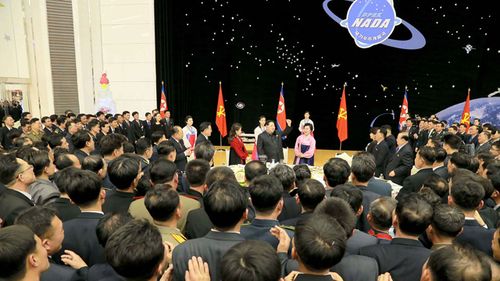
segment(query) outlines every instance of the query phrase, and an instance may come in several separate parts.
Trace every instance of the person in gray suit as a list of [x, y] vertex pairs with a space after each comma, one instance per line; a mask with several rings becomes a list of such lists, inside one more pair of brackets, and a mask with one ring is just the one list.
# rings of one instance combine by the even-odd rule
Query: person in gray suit
[[211, 280], [221, 280], [221, 260], [224, 254], [233, 246], [245, 240], [243, 236], [239, 234], [241, 225], [247, 218], [247, 211], [248, 200], [240, 186], [236, 181], [227, 180], [225, 181], [215, 181], [203, 198], [204, 208], [214, 227], [208, 234], [203, 237], [187, 241], [175, 247], [172, 257], [172, 261], [174, 269], [174, 280], [180, 281], [184, 279], [185, 273], [188, 268], [188, 263], [192, 256], [200, 257], [208, 263]]
[[489, 152], [491, 148], [490, 137], [491, 139], [491, 133], [487, 131], [482, 131], [478, 136], [478, 146], [477, 146], [475, 151], [475, 155], [476, 155], [480, 154], [478, 153]]

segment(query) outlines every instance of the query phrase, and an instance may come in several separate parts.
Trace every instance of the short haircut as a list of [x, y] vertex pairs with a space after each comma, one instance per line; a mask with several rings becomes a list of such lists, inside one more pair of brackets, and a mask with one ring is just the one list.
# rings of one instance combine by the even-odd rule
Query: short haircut
[[44, 169], [50, 165], [51, 163], [48, 152], [43, 150], [34, 150], [34, 149], [28, 153], [24, 159], [28, 163], [33, 166], [33, 171], [36, 177], [38, 177], [42, 175], [44, 171]]
[[82, 170], [72, 167], [68, 167], [58, 173], [64, 174], [68, 173], [70, 175], [62, 177], [68, 181], [63, 184], [64, 188], [71, 199], [75, 204], [81, 207], [85, 207], [90, 205], [96, 202], [99, 198], [102, 186], [101, 185], [101, 179], [94, 173], [90, 171]]
[[157, 227], [151, 224], [148, 221], [144, 220], [133, 220], [121, 227], [112, 234], [106, 244], [105, 251], [106, 260], [118, 274], [129, 280], [149, 280], [155, 273], [164, 258], [164, 247], [161, 235]]
[[122, 116], [128, 114], [130, 114], [130, 112], [128, 111], [123, 111], [122, 114]]
[[269, 171], [269, 174], [276, 177], [281, 183], [284, 192], [285, 191], [289, 191], [293, 188], [295, 181], [295, 174], [292, 168], [287, 165], [283, 164], [277, 164], [276, 166]]
[[435, 161], [439, 163], [440, 163], [444, 162], [447, 156], [447, 154], [443, 147], [436, 147], [434, 148], [436, 157], [435, 156]]
[[483, 187], [479, 183], [469, 180], [465, 181], [458, 181], [453, 178], [451, 189], [451, 197], [453, 198], [453, 202], [460, 208], [467, 211], [471, 211], [476, 209], [479, 205], [481, 201], [484, 197], [485, 192]]
[[213, 158], [215, 153], [215, 149], [213, 145], [207, 142], [203, 142], [195, 146], [194, 153], [196, 158], [199, 159], [203, 159], [209, 162], [212, 161]]
[[109, 213], [104, 215], [99, 221], [96, 227], [96, 233], [99, 244], [103, 247], [105, 247], [107, 242], [113, 233], [123, 226], [134, 219], [128, 212], [122, 212], [120, 213]]
[[308, 165], [304, 164], [298, 164], [293, 167], [293, 169], [295, 173], [295, 178], [296, 176], [295, 182], [297, 187], [301, 184], [306, 180], [311, 178], [312, 175]]
[[206, 183], [209, 188], [216, 181], [226, 181], [228, 180], [237, 181], [233, 171], [228, 167], [223, 166], [219, 166], [211, 169], [207, 174], [206, 179]]
[[5, 280], [19, 280], [25, 276], [26, 272], [26, 262], [28, 255], [36, 251], [36, 242], [33, 231], [25, 225], [14, 225], [4, 228], [0, 228], [0, 279]]
[[265, 175], [268, 171], [266, 166], [263, 162], [256, 160], [252, 160], [245, 165], [244, 171], [246, 180], [250, 182], [251, 181], [258, 176]]
[[159, 156], [165, 156], [165, 157], [169, 155], [176, 150], [173, 144], [170, 140], [166, 140], [164, 141], [163, 141], [157, 145], [157, 151]]
[[319, 203], [323, 201], [325, 197], [325, 189], [322, 183], [317, 180], [313, 179], [306, 179], [298, 188], [298, 195], [301, 204], [304, 209], [309, 211], [313, 211]]
[[431, 221], [433, 213], [433, 209], [431, 205], [423, 198], [418, 194], [413, 193], [402, 197], [398, 201], [395, 211], [395, 213], [398, 219], [398, 223], [400, 231], [406, 234], [411, 235], [418, 236], [422, 234], [426, 229], [429, 225]]
[[139, 162], [133, 159], [126, 156], [122, 155], [109, 163], [108, 172], [109, 178], [112, 184], [118, 189], [128, 189], [132, 184], [137, 177], [139, 173], [140, 166]]
[[150, 140], [146, 138], [141, 138], [136, 142], [135, 147], [135, 152], [139, 155], [144, 155], [147, 150], [152, 148], [152, 145]]
[[383, 230], [388, 229], [392, 226], [392, 214], [395, 209], [397, 204], [396, 200], [390, 197], [380, 197], [375, 200], [370, 204], [370, 208], [368, 213], [371, 215], [372, 220], [372, 224], [379, 228]]
[[248, 200], [244, 194], [244, 192], [236, 181], [227, 180], [225, 181], [217, 181], [212, 184], [203, 198], [204, 207], [207, 214], [214, 226], [223, 229], [228, 229], [234, 227], [241, 219], [246, 211]]
[[111, 155], [116, 149], [120, 149], [123, 146], [124, 140], [119, 134], [110, 134], [103, 136], [99, 143], [100, 150], [102, 155], [105, 156]]
[[57, 125], [61, 126], [61, 125], [65, 124], [65, 123], [67, 119], [67, 117], [65, 116], [59, 116], [56, 120]]
[[156, 185], [153, 189], [149, 190], [146, 194], [144, 203], [149, 213], [154, 220], [162, 222], [169, 220], [175, 214], [175, 210], [179, 207], [180, 201], [179, 195], [176, 190], [175, 190], [169, 186], [161, 185]]
[[337, 186], [331, 191], [330, 196], [332, 197], [336, 197], [342, 199], [347, 202], [355, 213], [357, 213], [360, 209], [362, 205], [363, 199], [363, 194], [361, 190], [360, 189], [348, 184], [343, 184], [345, 185], [339, 185]]
[[193, 119], [194, 118], [190, 115], [187, 115], [184, 120], [185, 122], [186, 123], [187, 123], [189, 119]]
[[156, 144], [161, 138], [165, 136], [165, 133], [162, 131], [154, 131], [153, 133], [152, 131], [151, 138], [152, 142]]
[[62, 145], [62, 139], [65, 137], [59, 134], [51, 134], [48, 138], [48, 143], [51, 149], [55, 149], [54, 148]]
[[471, 164], [472, 157], [466, 153], [460, 152], [456, 152], [452, 154], [449, 160], [450, 162], [458, 168], [466, 169], [470, 169], [469, 168]]
[[123, 141], [123, 152], [126, 153], [135, 153], [135, 149], [134, 144], [129, 141], [125, 141], [124, 143]]
[[32, 118], [29, 122], [29, 124], [32, 124], [37, 122], [41, 120], [38, 118]]
[[55, 163], [56, 167], [59, 171], [64, 169], [73, 165], [73, 161], [69, 158], [70, 152], [64, 153], [65, 152], [57, 154], [57, 155], [55, 159]]
[[422, 196], [422, 198], [428, 202], [432, 207], [439, 205], [443, 202], [444, 199], [437, 195], [431, 188], [423, 186], [417, 193]]
[[346, 245], [346, 235], [341, 226], [336, 219], [331, 218], [326, 215], [321, 215], [315, 214], [305, 220], [297, 222], [294, 240], [294, 245], [296, 252], [304, 266], [311, 271], [316, 272], [320, 272], [329, 269], [340, 261], [345, 253]]
[[134, 113], [133, 111], [131, 115], [134, 116], [140, 114], [136, 111], [134, 111]]
[[427, 165], [431, 165], [435, 162], [436, 156], [436, 154], [434, 148], [424, 146], [419, 149], [417, 153], [425, 163]]
[[185, 172], [187, 180], [190, 186], [195, 186], [195, 187], [203, 185], [207, 182], [206, 181], [207, 174], [210, 170], [210, 164], [206, 161], [202, 159], [194, 159], [196, 160], [189, 161], [186, 166], [185, 168]]
[[432, 280], [449, 281], [466, 281], [470, 280], [481, 281], [489, 281], [492, 277], [491, 267], [488, 261], [488, 258], [485, 258], [482, 253], [467, 245], [454, 244], [449, 246], [444, 247], [432, 252], [427, 262], [427, 266], [432, 276]]
[[346, 183], [351, 173], [351, 169], [347, 161], [343, 159], [339, 158], [331, 158], [324, 164], [323, 169], [324, 175], [329, 186], [334, 187], [337, 185]]
[[283, 190], [280, 181], [276, 177], [269, 175], [264, 175], [256, 178], [252, 181], [249, 187], [249, 191], [252, 201], [253, 207], [254, 205], [256, 211], [262, 213], [271, 213], [276, 207], [278, 203], [282, 198]]
[[91, 137], [88, 131], [84, 130], [81, 130], [77, 132], [71, 137], [71, 140], [75, 148], [76, 149], [80, 149], [85, 147], [86, 143], [90, 141], [91, 139]]
[[432, 174], [427, 177], [423, 184], [423, 187], [428, 187], [436, 193], [439, 197], [444, 198], [448, 195], [449, 191], [449, 189], [447, 181], [440, 176], [436, 174]]
[[455, 207], [444, 204], [442, 204], [435, 207], [433, 215], [431, 224], [434, 231], [438, 234], [442, 236], [446, 236], [452, 238], [456, 237], [461, 232], [464, 225], [465, 219], [464, 213]]
[[2, 184], [7, 185], [14, 181], [16, 176], [16, 172], [20, 166], [20, 165], [17, 161], [16, 156], [13, 154], [0, 154], [0, 181]]
[[205, 122], [207, 121], [201, 123], [199, 128], [200, 130], [200, 132], [202, 132], [206, 130], [206, 128], [207, 130], [210, 125], [211, 127], [211, 123], [209, 122]]
[[279, 258], [274, 248], [267, 243], [262, 241], [248, 240], [238, 244], [229, 249], [224, 255], [221, 261], [221, 279], [225, 281], [238, 281], [242, 280], [251, 281], [276, 281], [280, 279], [281, 275], [280, 269], [281, 267]]
[[39, 238], [43, 239], [51, 237], [53, 233], [52, 225], [52, 221], [57, 215], [56, 211], [51, 208], [39, 206], [34, 206], [27, 209], [20, 213], [16, 219], [15, 222], [16, 225], [24, 225], [30, 228]]
[[101, 156], [97, 155], [92, 155], [85, 157], [82, 163], [81, 168], [84, 170], [88, 170], [97, 173], [102, 169], [104, 168], [104, 160]]
[[100, 129], [100, 124], [99, 120], [95, 119], [94, 119], [90, 121], [89, 121], [86, 126], [87, 130], [89, 130], [90, 131], [93, 127], [98, 126], [99, 126]]
[[347, 237], [351, 236], [356, 225], [357, 219], [353, 210], [349, 204], [344, 200], [339, 198], [331, 197], [322, 201], [316, 208], [313, 214], [325, 214], [329, 216], [338, 221], [344, 230]]
[[150, 178], [153, 184], [161, 184], [169, 182], [173, 180], [175, 175], [177, 171], [177, 167], [174, 162], [164, 159], [158, 159], [158, 160], [152, 163], [150, 169]]

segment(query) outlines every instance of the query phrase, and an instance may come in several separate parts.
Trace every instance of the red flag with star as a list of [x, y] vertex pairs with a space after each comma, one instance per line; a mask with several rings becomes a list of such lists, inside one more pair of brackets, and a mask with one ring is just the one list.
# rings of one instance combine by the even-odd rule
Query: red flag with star
[[165, 96], [164, 82], [162, 81], [161, 95], [160, 106], [160, 113], [162, 118], [164, 118], [164, 114], [168, 109], [166, 95]]
[[347, 139], [348, 137], [348, 132], [347, 111], [346, 103], [345, 90], [345, 84], [343, 90], [338, 114], [336, 127], [338, 132], [338, 137], [341, 143]]
[[225, 137], [227, 134], [226, 116], [225, 111], [224, 102], [223, 98], [221, 82], [219, 82], [220, 87], [219, 88], [219, 93], [217, 106], [216, 113], [216, 124], [220, 133], [222, 137]]
[[282, 83], [281, 88], [278, 106], [277, 111], [277, 115], [276, 120], [277, 118], [277, 128], [280, 132], [285, 130], [286, 128], [286, 112], [284, 94], [283, 89], [284, 83]]
[[468, 130], [470, 126], [470, 87], [468, 90], [468, 93], [464, 107], [460, 123], [466, 125]]
[[399, 121], [399, 130], [401, 131], [403, 128], [407, 119], [409, 118], [408, 112], [408, 103], [407, 94], [407, 90], [405, 87], [405, 92], [403, 102], [401, 108], [400, 116]]

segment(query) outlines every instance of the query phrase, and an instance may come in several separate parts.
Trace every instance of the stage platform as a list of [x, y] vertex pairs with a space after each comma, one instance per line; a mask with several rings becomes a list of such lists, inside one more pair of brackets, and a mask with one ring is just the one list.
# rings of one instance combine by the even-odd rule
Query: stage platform
[[[345, 153], [352, 157], [354, 155], [359, 151], [342, 150], [344, 151], [335, 150], [331, 150], [317, 149], [315, 155], [315, 161], [314, 166], [323, 166], [326, 161], [339, 153]], [[228, 146], [215, 146], [216, 152], [214, 158], [214, 165], [216, 166], [227, 165], [228, 161], [228, 155], [230, 147]], [[284, 157], [288, 159], [287, 164], [293, 164], [294, 156], [294, 150], [289, 148], [287, 157]], [[251, 155], [252, 146], [246, 145], [247, 149]]]

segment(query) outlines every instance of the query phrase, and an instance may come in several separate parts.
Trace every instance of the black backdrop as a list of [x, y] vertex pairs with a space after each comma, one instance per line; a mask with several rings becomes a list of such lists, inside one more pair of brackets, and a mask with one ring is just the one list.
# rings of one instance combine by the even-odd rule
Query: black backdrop
[[[219, 136], [214, 124], [218, 90], [218, 81], [222, 81], [228, 127], [233, 122], [241, 122], [245, 131], [252, 132], [260, 114], [275, 120], [281, 81], [285, 83], [284, 91], [287, 114], [296, 129], [305, 110], [309, 110], [316, 127], [315, 134], [318, 148], [337, 149], [339, 144], [335, 126], [342, 84], [346, 82], [349, 130], [349, 138], [342, 146], [346, 149], [363, 149], [368, 140], [368, 130], [373, 117], [394, 110], [396, 121], [389, 115], [380, 116], [375, 125], [389, 124], [396, 127], [405, 86], [408, 86], [410, 114], [428, 115], [464, 100], [470, 86], [472, 98], [483, 97], [500, 87], [498, 32], [495, 27], [496, 11], [479, 1], [466, 0], [462, 1], [396, 1], [395, 7], [397, 15], [417, 28], [426, 37], [427, 45], [419, 50], [403, 50], [381, 45], [366, 49], [357, 48], [349, 34], [324, 12], [321, 0], [263, 0], [241, 1], [201, 0], [155, 0], [156, 51], [156, 73], [159, 105], [161, 81], [165, 81], [168, 104], [178, 124], [183, 125], [184, 116], [191, 114], [197, 127], [201, 121], [211, 121], [215, 130], [211, 140], [218, 144]], [[340, 17], [345, 19], [350, 3], [339, 0], [330, 2], [329, 8]], [[409, 39], [410, 33], [404, 26], [397, 26], [390, 39]], [[242, 110], [235, 108], [236, 102], [244, 102], [246, 106]]]

